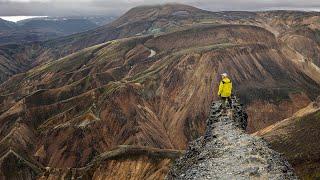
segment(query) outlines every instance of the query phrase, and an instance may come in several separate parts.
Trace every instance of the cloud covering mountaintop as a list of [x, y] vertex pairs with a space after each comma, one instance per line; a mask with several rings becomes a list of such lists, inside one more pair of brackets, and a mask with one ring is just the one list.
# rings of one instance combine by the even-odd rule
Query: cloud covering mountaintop
[[282, 9], [317, 11], [320, 11], [320, 1], [316, 0], [263, 0], [259, 1], [255, 0], [183, 0], [179, 1], [165, 0], [160, 1], [156, 0], [116, 0], [118, 1], [110, 0], [0, 0], [0, 16], [15, 16], [19, 15], [30, 16], [65, 16], [88, 15], [118, 15], [131, 8], [137, 6], [164, 3], [182, 3], [192, 5], [201, 8], [214, 11], [233, 10], [248, 10], [252, 11], [259, 10]]

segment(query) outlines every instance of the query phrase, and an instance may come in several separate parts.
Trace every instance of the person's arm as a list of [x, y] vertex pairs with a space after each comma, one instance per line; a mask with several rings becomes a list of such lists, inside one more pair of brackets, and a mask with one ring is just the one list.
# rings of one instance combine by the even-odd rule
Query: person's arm
[[221, 95], [223, 87], [223, 84], [221, 80], [219, 87], [218, 94], [219, 97]]

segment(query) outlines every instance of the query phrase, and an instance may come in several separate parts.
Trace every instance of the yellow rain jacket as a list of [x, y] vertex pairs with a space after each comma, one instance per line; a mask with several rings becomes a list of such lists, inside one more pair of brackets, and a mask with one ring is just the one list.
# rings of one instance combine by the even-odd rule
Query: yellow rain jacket
[[222, 79], [219, 86], [218, 96], [225, 97], [230, 97], [232, 93], [232, 83], [230, 79], [226, 77]]

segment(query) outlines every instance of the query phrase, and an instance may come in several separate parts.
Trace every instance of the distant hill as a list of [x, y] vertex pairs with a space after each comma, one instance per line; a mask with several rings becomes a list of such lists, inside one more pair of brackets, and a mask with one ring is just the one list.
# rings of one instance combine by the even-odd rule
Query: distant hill
[[22, 20], [17, 22], [17, 25], [19, 25], [23, 26], [31, 22], [31, 23], [35, 21], [35, 22], [39, 21], [48, 22], [53, 22], [60, 23], [64, 21], [68, 21], [75, 20], [77, 21], [82, 20], [86, 23], [85, 19], [86, 20], [99, 26], [105, 25], [116, 19], [116, 17], [114, 16], [80, 16], [78, 17], [43, 17], [33, 18]]
[[107, 17], [101, 16], [103, 17], [56, 17], [34, 18], [20, 21], [16, 23], [11, 22], [0, 19], [0, 45], [6, 44], [25, 43], [39, 41], [43, 41], [82, 32], [99, 27], [108, 23], [114, 19], [113, 17]]
[[12, 22], [4, 20], [0, 18], [0, 32], [3, 31], [8, 31], [13, 30], [16, 26], [16, 24]]

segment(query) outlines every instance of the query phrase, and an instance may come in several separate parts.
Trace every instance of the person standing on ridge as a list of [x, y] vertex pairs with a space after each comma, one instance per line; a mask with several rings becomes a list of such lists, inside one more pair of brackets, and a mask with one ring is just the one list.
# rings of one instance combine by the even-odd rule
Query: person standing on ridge
[[222, 75], [221, 73], [222, 79], [220, 82], [218, 94], [219, 98], [220, 96], [222, 100], [222, 102], [225, 108], [227, 101], [230, 106], [231, 104], [232, 87], [232, 83], [231, 81], [228, 77], [228, 75], [227, 73], [223, 73]]

